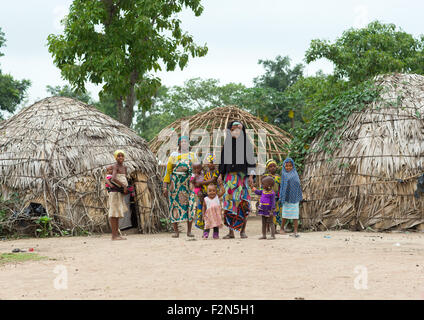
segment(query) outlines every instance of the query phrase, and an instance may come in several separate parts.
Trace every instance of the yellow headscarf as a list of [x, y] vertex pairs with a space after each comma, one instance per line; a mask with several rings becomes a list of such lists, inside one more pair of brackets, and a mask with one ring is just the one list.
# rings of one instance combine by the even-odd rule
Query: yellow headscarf
[[270, 164], [275, 164], [277, 167], [277, 164], [275, 160], [273, 159], [269, 159], [266, 163], [266, 168], [268, 168]]
[[123, 154], [125, 158], [125, 152], [121, 150], [116, 150], [114, 153], [114, 157], [116, 161], [119, 154]]

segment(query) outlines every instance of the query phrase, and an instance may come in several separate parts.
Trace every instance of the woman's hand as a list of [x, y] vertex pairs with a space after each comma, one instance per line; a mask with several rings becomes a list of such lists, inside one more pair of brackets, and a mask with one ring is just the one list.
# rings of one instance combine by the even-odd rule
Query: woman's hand
[[128, 191], [127, 186], [124, 186], [124, 191], [123, 189], [124, 194], [128, 194]]
[[163, 195], [166, 197], [168, 197], [168, 188], [167, 187], [163, 187], [163, 191], [162, 189], [163, 193]]

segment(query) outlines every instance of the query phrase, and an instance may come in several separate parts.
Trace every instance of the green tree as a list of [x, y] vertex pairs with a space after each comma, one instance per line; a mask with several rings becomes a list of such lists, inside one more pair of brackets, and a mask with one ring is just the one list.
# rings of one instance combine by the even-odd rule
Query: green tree
[[383, 24], [377, 21], [369, 23], [367, 27], [360, 29], [348, 29], [333, 44], [326, 40], [312, 40], [309, 48], [306, 53], [306, 59], [307, 63], [323, 58], [330, 60], [334, 65], [334, 75], [348, 80], [354, 85], [359, 83], [375, 75], [393, 72], [400, 72], [424, 74], [424, 35], [417, 39], [400, 29], [393, 24]]
[[259, 60], [258, 63], [264, 66], [265, 72], [264, 74], [254, 79], [254, 83], [256, 87], [267, 88], [272, 88], [277, 90], [281, 92], [285, 91], [288, 87], [295, 83], [303, 74], [304, 65], [300, 64], [295, 65], [293, 68], [290, 68], [290, 58], [287, 56], [283, 57], [279, 55], [273, 60]]
[[[18, 105], [22, 102], [25, 97], [27, 89], [29, 88], [31, 84], [30, 80], [16, 80], [9, 74], [3, 74], [0, 69], [0, 110], [9, 112], [13, 113]], [[4, 46], [6, 41], [5, 34], [0, 30], [0, 49]], [[0, 57], [4, 55], [0, 50]], [[0, 120], [2, 117], [1, 112], [0, 114]]]
[[183, 86], [161, 87], [154, 98], [152, 108], [149, 110], [142, 109], [137, 112], [136, 131], [144, 138], [148, 141], [152, 139], [165, 127], [177, 119], [188, 116], [211, 109], [211, 108], [229, 105], [238, 105], [238, 100], [240, 95], [246, 87], [241, 84], [231, 83], [223, 85], [216, 79], [208, 79], [194, 78], [186, 81]]
[[53, 56], [55, 65], [61, 70], [62, 76], [70, 82], [73, 87], [83, 90], [87, 81], [97, 84], [104, 84], [100, 95], [107, 94], [114, 98], [116, 102], [118, 120], [128, 126], [132, 123], [136, 101], [140, 108], [149, 109], [154, 95], [160, 86], [160, 79], [150, 73], [162, 70], [163, 65], [167, 71], [173, 71], [178, 65], [182, 70], [186, 65], [190, 57], [204, 56], [207, 52], [207, 46], [199, 46], [194, 43], [192, 36], [181, 29], [181, 21], [176, 16], [185, 7], [191, 9], [197, 17], [204, 11], [199, 0], [137, 0], [129, 1], [107, 0], [94, 1], [74, 0], [70, 8], [69, 14], [64, 21], [64, 35], [49, 35], [48, 40], [49, 50]]
[[304, 123], [308, 123], [312, 118], [315, 112], [323, 107], [348, 88], [348, 82], [338, 79], [332, 75], [325, 75], [322, 71], [318, 71], [315, 76], [301, 77], [291, 86], [286, 90], [285, 95], [289, 104], [293, 109], [298, 111], [296, 115], [301, 117], [297, 119]]
[[52, 96], [60, 96], [73, 98], [83, 102], [89, 104], [93, 103], [91, 95], [87, 92], [79, 92], [72, 89], [69, 85], [59, 86], [52, 86], [48, 85], [46, 88], [47, 92]]

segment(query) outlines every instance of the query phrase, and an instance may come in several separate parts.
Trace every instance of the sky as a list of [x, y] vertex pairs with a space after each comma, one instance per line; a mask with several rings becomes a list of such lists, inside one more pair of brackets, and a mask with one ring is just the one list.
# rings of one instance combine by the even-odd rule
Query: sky
[[[293, 65], [297, 63], [304, 63], [304, 55], [312, 39], [325, 39], [333, 41], [349, 28], [359, 28], [374, 20], [378, 20], [384, 23], [393, 23], [417, 37], [424, 32], [424, 21], [422, 17], [424, 10], [424, 0], [349, 0], [339, 1], [323, 0], [319, 1], [305, 0], [288, 1], [280, 0], [203, 0], [204, 13], [198, 18], [190, 11], [186, 10], [180, 14], [183, 29], [193, 35], [196, 43], [200, 45], [207, 44], [209, 51], [207, 56], [190, 60], [184, 71], [162, 72], [157, 73], [165, 86], [183, 85], [186, 80], [196, 77], [220, 79], [221, 84], [233, 82], [251, 86], [254, 78], [262, 74], [264, 70], [258, 63], [258, 59], [274, 59], [277, 55], [290, 56]], [[17, 0], [11, 1], [1, 0], [0, 11], [0, 27], [6, 36], [6, 47], [0, 50], [6, 55], [0, 58], [0, 68], [3, 73], [9, 73], [16, 79], [28, 79], [32, 82], [25, 105], [31, 104], [48, 96], [46, 85], [63, 85], [68, 83], [61, 78], [60, 71], [55, 65], [46, 45], [48, 34], [59, 34], [63, 32], [60, 21], [67, 13], [72, 0]], [[332, 64], [323, 58], [306, 66], [305, 75], [313, 75], [320, 69], [327, 73], [332, 71]], [[86, 87], [97, 100], [100, 87], [88, 83]]]

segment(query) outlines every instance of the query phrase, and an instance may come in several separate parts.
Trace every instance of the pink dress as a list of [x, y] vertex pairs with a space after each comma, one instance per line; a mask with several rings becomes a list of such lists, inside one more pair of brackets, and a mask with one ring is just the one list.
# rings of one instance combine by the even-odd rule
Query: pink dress
[[205, 224], [204, 228], [205, 230], [210, 229], [216, 227], [222, 227], [221, 208], [219, 197], [216, 195], [214, 199], [210, 199], [209, 197], [205, 197], [204, 199], [206, 204], [206, 210], [203, 218]]

